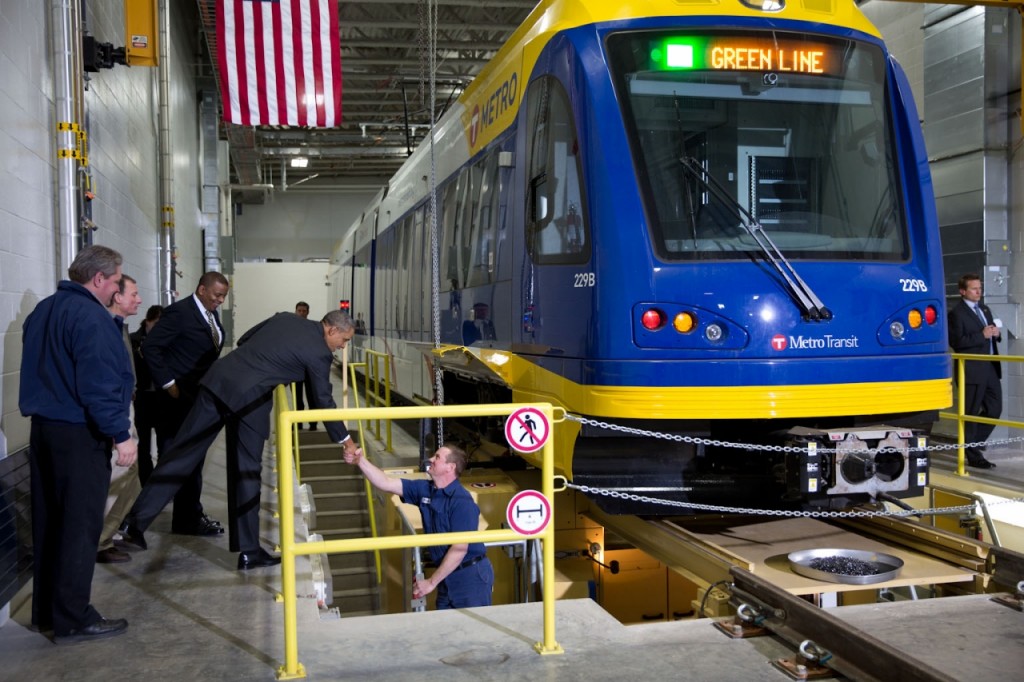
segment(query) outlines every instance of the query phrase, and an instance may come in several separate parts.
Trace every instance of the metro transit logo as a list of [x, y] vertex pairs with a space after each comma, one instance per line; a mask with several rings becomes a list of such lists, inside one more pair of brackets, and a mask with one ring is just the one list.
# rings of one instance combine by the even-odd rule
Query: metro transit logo
[[826, 334], [821, 337], [806, 337], [802, 335], [786, 337], [782, 334], [777, 334], [772, 337], [770, 344], [774, 351], [784, 351], [788, 348], [795, 350], [804, 350], [823, 349], [827, 350], [860, 348], [859, 339], [856, 335], [846, 337], [838, 337], [831, 334]]

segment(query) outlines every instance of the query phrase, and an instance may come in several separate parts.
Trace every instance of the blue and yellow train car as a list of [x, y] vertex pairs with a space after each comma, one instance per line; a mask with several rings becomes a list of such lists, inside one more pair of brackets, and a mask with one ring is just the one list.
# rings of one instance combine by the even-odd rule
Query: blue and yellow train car
[[[788, 503], [839, 506], [867, 497], [915, 494], [927, 479], [927, 458], [908, 449], [951, 401], [951, 368], [946, 345], [942, 263], [930, 175], [917, 113], [905, 74], [852, 0], [656, 0], [640, 3], [542, 1], [436, 128], [346, 234], [336, 256], [335, 291], [367, 325], [357, 344], [393, 355], [397, 390], [411, 399], [433, 400], [431, 368], [443, 369], [445, 402], [549, 401], [586, 420], [558, 430], [558, 467], [574, 481], [607, 488], [643, 489], [666, 499], [764, 506]], [[431, 258], [431, 177], [436, 178], [438, 261]], [[820, 443], [817, 456], [799, 452], [810, 440]], [[497, 425], [477, 423], [471, 429], [485, 435]], [[749, 444], [748, 450], [725, 447], [720, 441]], [[434, 350], [435, 328], [443, 346]]]

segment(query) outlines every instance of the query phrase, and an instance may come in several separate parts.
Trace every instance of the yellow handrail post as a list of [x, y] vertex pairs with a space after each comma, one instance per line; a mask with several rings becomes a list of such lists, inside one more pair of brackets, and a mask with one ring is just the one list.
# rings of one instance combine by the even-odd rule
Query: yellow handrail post
[[[373, 490], [369, 480], [364, 478], [364, 487], [367, 500], [367, 509], [370, 525], [371, 537], [377, 538], [378, 536], [373, 498]], [[383, 579], [381, 558], [379, 550], [374, 550], [374, 556], [378, 585], [382, 584]], [[352, 377], [352, 385], [357, 386], [355, 367], [360, 365], [366, 370], [366, 362], [362, 363], [351, 363], [349, 366]], [[365, 447], [365, 436], [363, 424], [363, 420], [358, 420], [359, 437], [359, 442], [361, 446]], [[358, 393], [357, 391], [353, 391], [354, 404], [356, 408], [360, 408]]]
[[[383, 355], [384, 367], [384, 392], [385, 390], [384, 403], [384, 407], [391, 407], [390, 362], [390, 355]], [[386, 452], [392, 452], [392, 419], [386, 419]]]
[[957, 369], [957, 391], [958, 395], [957, 406], [957, 428], [958, 440], [957, 475], [963, 476], [966, 475], [965, 466], [965, 423], [964, 418], [966, 413], [965, 406], [965, 361], [961, 359], [955, 360]]
[[[295, 468], [295, 475], [297, 480], [301, 481], [300, 448], [298, 434], [298, 421], [292, 423], [291, 427], [291, 433], [294, 440], [294, 450], [293, 457]], [[291, 394], [291, 406], [293, 410], [297, 404], [296, 395], [296, 383], [290, 384]]]
[[[292, 445], [292, 412], [282, 411], [277, 416], [277, 425], [281, 446], [277, 452], [278, 470], [278, 484], [283, 607], [284, 621], [285, 665], [278, 669], [277, 679], [293, 679], [305, 677], [305, 670], [298, 660], [296, 574], [295, 558], [293, 481], [290, 463], [286, 454], [290, 452]], [[280, 398], [284, 399], [284, 391], [280, 386], [276, 391]]]
[[[542, 493], [551, 506], [551, 519], [542, 534], [543, 546], [543, 562], [544, 580], [542, 588], [543, 610], [543, 642], [535, 643], [535, 649], [540, 655], [565, 653], [555, 640], [555, 612], [554, 575], [555, 538], [554, 463], [552, 427], [549, 431], [549, 437], [543, 448], [542, 463]], [[554, 425], [553, 410], [551, 404], [545, 404], [542, 409], [550, 425]]]

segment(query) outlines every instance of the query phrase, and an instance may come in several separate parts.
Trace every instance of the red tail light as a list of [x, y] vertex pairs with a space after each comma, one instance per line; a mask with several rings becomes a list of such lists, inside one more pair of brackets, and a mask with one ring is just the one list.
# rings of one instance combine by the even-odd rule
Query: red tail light
[[653, 331], [660, 329], [664, 326], [666, 319], [665, 314], [657, 309], [653, 308], [645, 311], [641, 317], [641, 322], [644, 328]]

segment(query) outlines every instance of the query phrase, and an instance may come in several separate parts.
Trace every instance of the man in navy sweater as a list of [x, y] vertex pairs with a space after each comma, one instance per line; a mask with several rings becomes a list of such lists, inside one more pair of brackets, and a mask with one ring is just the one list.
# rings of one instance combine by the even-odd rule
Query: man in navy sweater
[[90, 603], [91, 585], [111, 471], [110, 450], [116, 448], [118, 465], [128, 467], [136, 461], [136, 445], [130, 434], [129, 406], [134, 383], [128, 355], [119, 327], [105, 307], [119, 287], [122, 276], [120, 253], [95, 244], [80, 251], [68, 270], [69, 280], [59, 282], [56, 293], [42, 300], [24, 322], [19, 404], [22, 415], [31, 418], [30, 457], [34, 571], [32, 623], [41, 631], [52, 630], [57, 643], [105, 638], [123, 633], [128, 626], [125, 619], [104, 619]]

